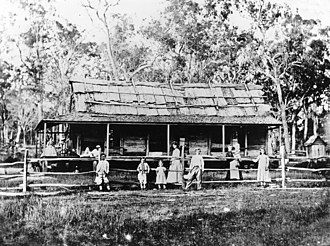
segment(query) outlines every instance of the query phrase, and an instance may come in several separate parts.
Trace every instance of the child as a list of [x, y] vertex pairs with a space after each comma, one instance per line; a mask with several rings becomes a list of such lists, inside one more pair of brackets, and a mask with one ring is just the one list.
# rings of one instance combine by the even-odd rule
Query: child
[[161, 189], [161, 185], [163, 185], [163, 189], [166, 189], [166, 183], [167, 185], [165, 173], [166, 169], [167, 168], [163, 167], [163, 163], [162, 160], [159, 160], [159, 163], [157, 168], [156, 169], [156, 185], [158, 185], [158, 189]]
[[140, 183], [141, 190], [145, 190], [146, 189], [147, 179], [147, 174], [149, 173], [150, 169], [149, 165], [145, 162], [145, 158], [142, 158], [140, 163], [139, 164], [137, 168], [138, 174], [138, 179]]
[[96, 184], [99, 185], [99, 188], [101, 192], [103, 188], [103, 184], [106, 186], [107, 190], [110, 190], [109, 180], [108, 180], [107, 176], [109, 173], [109, 162], [106, 160], [105, 159], [106, 156], [103, 152], [100, 156], [100, 160], [97, 165], [96, 168], [96, 175], [97, 175], [95, 179]]
[[266, 155], [264, 147], [260, 149], [260, 154], [254, 162], [258, 162], [258, 168], [257, 177], [257, 181], [259, 181], [261, 186], [265, 187], [266, 186], [266, 182], [270, 182], [271, 181], [270, 177], [269, 168], [269, 157]]

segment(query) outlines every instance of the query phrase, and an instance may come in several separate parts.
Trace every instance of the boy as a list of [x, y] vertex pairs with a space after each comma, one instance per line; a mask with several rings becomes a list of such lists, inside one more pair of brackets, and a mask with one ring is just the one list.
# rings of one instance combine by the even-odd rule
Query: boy
[[147, 179], [147, 175], [150, 171], [150, 169], [149, 165], [145, 162], [145, 158], [142, 158], [140, 163], [139, 164], [137, 168], [138, 174], [138, 179], [140, 183], [141, 190], [145, 190], [146, 189]]
[[100, 156], [100, 160], [98, 163], [96, 167], [96, 175], [97, 175], [95, 179], [96, 184], [99, 185], [99, 188], [101, 192], [103, 189], [103, 185], [105, 185], [107, 190], [110, 190], [109, 180], [108, 180], [107, 176], [109, 173], [109, 162], [106, 160], [105, 159], [106, 155], [103, 153], [102, 152]]

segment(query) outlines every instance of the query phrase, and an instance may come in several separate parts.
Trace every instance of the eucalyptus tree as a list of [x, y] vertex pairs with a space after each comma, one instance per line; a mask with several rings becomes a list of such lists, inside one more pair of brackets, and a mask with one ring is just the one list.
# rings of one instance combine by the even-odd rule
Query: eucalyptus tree
[[250, 17], [255, 31], [254, 35], [259, 45], [250, 54], [254, 61], [252, 69], [254, 70], [254, 78], [263, 85], [268, 100], [274, 106], [274, 110], [279, 112], [279, 116], [282, 121], [283, 129], [283, 134], [286, 151], [290, 153], [290, 134], [289, 123], [292, 128], [291, 134], [293, 134], [292, 149], [295, 149], [295, 133], [297, 116], [303, 108], [307, 108], [314, 103], [319, 104], [321, 96], [324, 91], [329, 85], [329, 79], [326, 73], [328, 66], [326, 46], [322, 40], [318, 40], [314, 32], [317, 23], [312, 20], [303, 20], [299, 15], [293, 14], [287, 7], [260, 0], [259, 2], [251, 1], [245, 1], [245, 5], [242, 7]]
[[106, 78], [118, 80], [133, 81], [133, 77], [139, 76], [141, 72], [153, 66], [154, 63], [158, 56], [157, 53], [151, 53], [151, 47], [146, 39], [140, 35], [139, 31], [135, 26], [132, 19], [130, 19], [127, 15], [115, 13], [113, 10], [121, 1], [114, 1], [100, 0], [96, 1], [84, 0], [83, 5], [89, 13], [91, 21], [97, 25], [100, 26], [105, 35], [104, 40], [100, 45], [99, 53], [100, 57], [94, 61], [103, 61], [103, 65], [99, 62], [100, 70], [106, 72]]
[[[17, 9], [17, 13], [13, 10], [6, 23], [8, 27], [4, 32], [6, 40], [1, 44], [0, 48], [6, 47], [7, 51], [1, 53], [2, 58], [8, 52], [7, 59], [12, 61], [10, 82], [15, 85], [10, 87], [12, 96], [7, 105], [7, 109], [11, 116], [12, 121], [10, 124], [17, 128], [16, 135], [16, 140], [20, 139], [21, 132], [25, 133], [29, 129], [33, 128], [32, 124], [35, 124], [44, 117], [67, 113], [69, 106], [69, 85], [68, 80], [75, 72], [80, 63], [82, 57], [91, 55], [94, 51], [96, 44], [84, 41], [84, 36], [76, 26], [62, 19], [56, 12], [51, 1], [40, 1], [30, 0], [26, 1], [15, 2]], [[30, 119], [32, 115], [37, 120]], [[10, 32], [17, 29], [16, 33]], [[19, 58], [15, 60], [15, 56]]]
[[207, 82], [216, 80], [220, 82], [239, 82], [239, 78], [237, 70], [241, 69], [236, 62], [238, 51], [245, 42], [239, 39], [240, 33], [238, 33], [237, 28], [230, 24], [229, 17], [234, 7], [235, 1], [226, 0], [220, 1], [212, 0], [208, 0], [201, 4], [195, 1], [189, 0], [182, 1], [178, 0], [169, 0], [168, 5], [163, 12], [160, 19], [154, 20], [150, 25], [145, 27], [144, 34], [159, 44], [159, 52], [163, 58], [158, 61], [157, 67], [164, 71], [165, 75], [164, 80], [171, 80], [175, 82], [188, 83]]
[[10, 113], [8, 109], [8, 105], [10, 102], [10, 96], [12, 84], [11, 83], [11, 74], [10, 70], [12, 69], [12, 65], [4, 61], [0, 60], [0, 106], [1, 128], [1, 133], [0, 137], [2, 142], [4, 143], [8, 143], [9, 141], [9, 127]]

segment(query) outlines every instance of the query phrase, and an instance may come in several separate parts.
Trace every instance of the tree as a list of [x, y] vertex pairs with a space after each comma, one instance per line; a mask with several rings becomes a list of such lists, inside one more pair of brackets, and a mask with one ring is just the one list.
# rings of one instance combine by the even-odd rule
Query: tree
[[0, 136], [5, 144], [10, 142], [9, 141], [9, 125], [10, 113], [8, 109], [8, 105], [10, 104], [9, 95], [11, 93], [11, 89], [12, 85], [10, 81], [11, 75], [10, 70], [11, 72], [12, 66], [6, 62], [0, 60], [0, 114], [2, 127], [1, 132], [2, 132], [1, 136]]
[[[118, 1], [111, 3], [111, 1], [103, 0], [98, 0], [98, 5], [93, 5], [91, 1], [90, 0], [86, 0], [86, 1], [83, 5], [87, 10], [91, 11], [102, 24], [103, 26], [103, 30], [105, 33], [107, 38], [106, 42], [107, 46], [108, 58], [110, 62], [111, 73], [109, 73], [109, 75], [113, 75], [115, 79], [115, 80], [119, 81], [119, 76], [118, 67], [115, 56], [112, 37], [111, 32], [111, 26], [109, 22], [109, 17], [108, 15], [111, 8], [117, 5], [118, 5], [119, 1]], [[93, 23], [94, 18], [90, 15], [90, 18]]]
[[[37, 122], [30, 117], [37, 115], [38, 121], [48, 115], [55, 113], [55, 115], [66, 113], [69, 105], [69, 85], [68, 80], [75, 71], [79, 64], [82, 57], [92, 52], [95, 44], [87, 42], [83, 43], [84, 39], [77, 27], [63, 20], [59, 17], [49, 1], [38, 1], [30, 0], [17, 2], [15, 4], [23, 15], [12, 13], [6, 23], [13, 26], [5, 30], [1, 44], [2, 55], [8, 53], [15, 57], [17, 51], [19, 59], [16, 64], [7, 66], [10, 75], [9, 80], [5, 83], [11, 83], [10, 91], [6, 95], [6, 103], [3, 108], [2, 112], [9, 120], [4, 121], [4, 125], [9, 125], [5, 129], [6, 136], [10, 126], [15, 128], [16, 136], [17, 141], [21, 139], [21, 132], [24, 136], [28, 130], [33, 128]], [[8, 31], [12, 29], [20, 31], [13, 34]], [[23, 19], [24, 27], [18, 25]], [[24, 108], [27, 104], [29, 108]]]
[[106, 38], [106, 43], [105, 41], [107, 59], [102, 60], [108, 60], [107, 64], [109, 64], [107, 69], [102, 68], [102, 70], [106, 70], [108, 79], [124, 80], [133, 82], [133, 77], [135, 77], [141, 72], [153, 66], [154, 63], [158, 56], [157, 54], [152, 55], [150, 51], [150, 46], [146, 45], [147, 41], [142, 37], [136, 29], [132, 21], [127, 16], [111, 12], [113, 7], [119, 4], [119, 1], [112, 1], [100, 0], [96, 3], [89, 0], [86, 0], [83, 5], [87, 10], [90, 16], [91, 21], [93, 22], [97, 21], [102, 24], [102, 30], [104, 31]]
[[157, 66], [162, 69], [166, 76], [162, 80], [169, 80], [175, 82], [188, 83], [205, 82], [224, 82], [239, 83], [247, 77], [248, 71], [248, 67], [242, 62], [243, 56], [241, 52], [245, 46], [250, 43], [251, 35], [247, 32], [239, 32], [237, 28], [231, 25], [229, 17], [238, 2], [227, 0], [222, 1], [212, 0], [205, 1], [204, 5], [193, 1], [189, 1], [169, 0], [169, 4], [162, 14], [163, 18], [160, 20], [155, 20], [148, 26], [144, 28], [145, 35], [159, 44], [159, 53], [163, 57], [158, 62]]
[[[328, 84], [328, 78], [325, 74], [326, 65], [328, 62], [325, 58], [326, 52], [325, 47], [319, 42], [311, 42], [308, 46], [308, 43], [313, 36], [311, 30], [314, 26], [314, 21], [300, 21], [300, 16], [292, 15], [288, 9], [278, 5], [260, 0], [258, 5], [253, 1], [247, 1], [246, 9], [252, 19], [254, 24], [259, 32], [259, 39], [260, 45], [254, 54], [256, 63], [254, 67], [256, 79], [264, 85], [264, 89], [268, 99], [278, 110], [282, 121], [286, 151], [290, 152], [289, 122], [292, 125], [293, 141], [292, 147], [295, 148], [295, 133], [297, 116], [304, 107], [308, 107], [313, 103], [319, 103], [320, 96]], [[266, 37], [271, 35], [271, 39]]]
[[35, 98], [35, 102], [38, 108], [38, 120], [40, 121], [44, 116], [44, 110], [43, 110], [45, 95], [45, 83], [43, 76], [46, 70], [46, 67], [48, 63], [47, 58], [48, 58], [44, 44], [47, 40], [47, 36], [48, 28], [46, 15], [50, 10], [51, 7], [44, 2], [26, 1], [20, 1], [20, 6], [27, 14], [26, 20], [29, 20], [29, 26], [27, 31], [23, 33], [15, 40], [13, 40], [16, 44], [19, 53], [21, 64], [21, 72], [25, 73], [24, 78], [24, 86], [29, 87]]
[[80, 66], [82, 57], [92, 55], [96, 44], [91, 42], [84, 42], [83, 32], [82, 34], [75, 25], [66, 22], [57, 18], [56, 20], [50, 21], [49, 26], [50, 30], [47, 34], [47, 41], [43, 44], [47, 50], [47, 56], [48, 63], [44, 75], [47, 80], [47, 85], [52, 89], [45, 91], [47, 97], [54, 103], [56, 112], [59, 114], [63, 114], [67, 113], [69, 109], [70, 93], [69, 81], [70, 77], [74, 75], [79, 67]]

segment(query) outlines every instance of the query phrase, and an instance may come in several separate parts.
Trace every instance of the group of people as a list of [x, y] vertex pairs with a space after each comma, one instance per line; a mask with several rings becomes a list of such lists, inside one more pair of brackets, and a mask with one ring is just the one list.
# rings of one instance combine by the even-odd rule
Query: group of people
[[[189, 173], [183, 176], [183, 166], [180, 155], [180, 151], [176, 142], [172, 143], [173, 151], [167, 177], [166, 174], [167, 169], [165, 168], [162, 160], [159, 160], [156, 170], [156, 181], [155, 183], [158, 187], [158, 189], [166, 189], [166, 185], [169, 183], [175, 183], [184, 184], [184, 189], [189, 189], [195, 179], [196, 181], [198, 190], [201, 189], [202, 179], [202, 175], [204, 171], [204, 162], [203, 157], [200, 155], [201, 151], [198, 147], [190, 160]], [[264, 187], [271, 181], [269, 170], [269, 158], [266, 154], [264, 148], [261, 148], [259, 156], [253, 161], [258, 163], [257, 181]], [[96, 173], [97, 175], [95, 181], [102, 191], [104, 185], [108, 191], [110, 190], [109, 181], [107, 177], [109, 173], [109, 162], [105, 160], [106, 155], [102, 152], [100, 155], [100, 159], [96, 166]], [[233, 159], [230, 163], [230, 170], [227, 175], [231, 179], [243, 179], [241, 171], [239, 169], [241, 156], [239, 152], [234, 147], [230, 146], [226, 157], [232, 157]], [[150, 167], [144, 158], [142, 158], [137, 168], [139, 182], [141, 190], [145, 190], [147, 183], [147, 176], [150, 171]]]
[[[267, 183], [271, 182], [271, 179], [269, 171], [269, 158], [266, 154], [265, 149], [262, 147], [259, 154], [257, 158], [253, 160], [253, 162], [258, 163], [257, 178], [257, 182], [258, 181], [260, 186], [266, 187]], [[234, 159], [229, 162], [229, 170], [227, 173], [226, 179], [243, 180], [243, 176], [241, 171], [239, 170], [241, 161], [240, 150], [236, 150], [234, 146], [228, 146], [228, 151], [225, 157], [232, 158]]]
[[[177, 183], [182, 184], [184, 181], [186, 184], [184, 188], [187, 189], [191, 186], [195, 179], [197, 183], [197, 189], [201, 189], [202, 173], [204, 170], [204, 161], [200, 153], [200, 149], [196, 149], [195, 154], [191, 159], [190, 163], [189, 172], [187, 175], [183, 175], [183, 166], [181, 163], [180, 151], [176, 142], [172, 142], [173, 150], [171, 159], [171, 163], [169, 168], [167, 178], [166, 173], [167, 169], [165, 168], [162, 160], [159, 160], [158, 165], [156, 169], [156, 181], [155, 183], [158, 187], [158, 189], [166, 189], [166, 185], [169, 183]], [[107, 190], [110, 190], [109, 181], [107, 177], [109, 173], [109, 162], [105, 160], [106, 155], [103, 153], [100, 154], [100, 160], [96, 166], [96, 176], [95, 180], [96, 184], [100, 186], [100, 190], [103, 190], [103, 186], [105, 186]], [[144, 158], [142, 158], [137, 168], [138, 178], [140, 185], [141, 190], [145, 190], [147, 183], [147, 176], [150, 171], [150, 167]]]
[[[158, 187], [158, 189], [166, 189], [166, 183], [177, 183], [181, 184], [184, 182], [186, 183], [184, 187], [187, 190], [191, 185], [195, 179], [197, 183], [197, 189], [201, 189], [202, 173], [204, 170], [204, 160], [200, 154], [200, 150], [198, 147], [195, 152], [196, 153], [192, 157], [190, 163], [189, 172], [187, 175], [183, 175], [183, 166], [181, 163], [180, 152], [176, 142], [172, 143], [173, 151], [172, 155], [171, 162], [168, 172], [168, 176], [166, 178], [166, 169], [163, 165], [163, 161], [159, 159], [158, 166], [156, 169], [156, 181], [155, 183]], [[140, 163], [137, 168], [138, 174], [138, 181], [139, 179], [141, 189], [146, 189], [147, 175], [150, 171], [149, 165], [145, 162], [145, 158], [142, 158]]]

